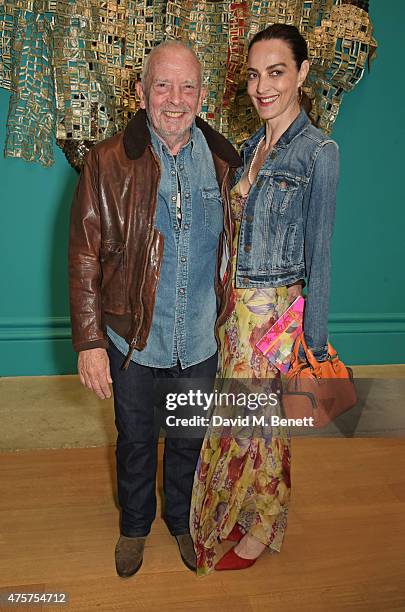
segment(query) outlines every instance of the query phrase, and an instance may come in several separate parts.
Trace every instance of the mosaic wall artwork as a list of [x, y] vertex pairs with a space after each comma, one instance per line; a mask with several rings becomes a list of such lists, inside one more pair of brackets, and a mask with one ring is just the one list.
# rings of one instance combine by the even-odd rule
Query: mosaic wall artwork
[[53, 163], [53, 146], [55, 138], [72, 165], [79, 168], [85, 154], [92, 145], [122, 129], [138, 107], [134, 86], [141, 73], [144, 59], [152, 47], [165, 39], [178, 39], [189, 43], [195, 50], [203, 65], [208, 94], [201, 115], [237, 145], [242, 142], [258, 127], [258, 118], [248, 99], [245, 88], [247, 44], [253, 35], [271, 23], [280, 22], [296, 25], [308, 40], [311, 68], [304, 90], [313, 101], [312, 118], [325, 132], [330, 132], [339, 110], [344, 92], [350, 91], [360, 80], [376, 48], [366, 0], [237, 0], [105, 0], [1, 0], [0, 5], [0, 85], [11, 91], [5, 148], [5, 155], [49, 165]]

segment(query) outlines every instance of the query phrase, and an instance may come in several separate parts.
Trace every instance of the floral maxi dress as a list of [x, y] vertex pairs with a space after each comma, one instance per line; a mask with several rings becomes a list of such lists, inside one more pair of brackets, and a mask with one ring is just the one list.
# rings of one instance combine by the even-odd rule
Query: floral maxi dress
[[[204, 439], [196, 470], [192, 496], [190, 520], [190, 531], [193, 538], [197, 556], [197, 574], [202, 575], [209, 573], [213, 568], [217, 559], [216, 547], [218, 542], [226, 538], [236, 523], [275, 552], [280, 550], [286, 527], [288, 506], [290, 494], [290, 437], [284, 429], [271, 429], [264, 435], [243, 438], [230, 435], [214, 435], [210, 427]], [[259, 289], [252, 288], [240, 289], [233, 287], [229, 305], [231, 312], [226, 321], [219, 330], [220, 346], [220, 363], [218, 379], [250, 379], [254, 385], [254, 379], [264, 379], [269, 382], [279, 376], [278, 372], [258, 350], [255, 345], [288, 307], [287, 287]], [[231, 201], [234, 223], [232, 275], [235, 276], [240, 223], [246, 198], [241, 195], [236, 184], [231, 193]]]

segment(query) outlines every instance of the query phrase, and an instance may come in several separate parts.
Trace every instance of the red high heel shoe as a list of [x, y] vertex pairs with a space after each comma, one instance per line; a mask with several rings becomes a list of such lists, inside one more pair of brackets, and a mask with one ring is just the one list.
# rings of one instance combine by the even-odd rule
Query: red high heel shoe
[[237, 522], [235, 524], [231, 531], [225, 539], [227, 541], [239, 542], [244, 536], [246, 533]]
[[252, 566], [256, 562], [257, 558], [251, 559], [246, 559], [238, 556], [233, 547], [215, 564], [215, 570], [219, 571], [226, 570], [236, 570], [245, 569]]

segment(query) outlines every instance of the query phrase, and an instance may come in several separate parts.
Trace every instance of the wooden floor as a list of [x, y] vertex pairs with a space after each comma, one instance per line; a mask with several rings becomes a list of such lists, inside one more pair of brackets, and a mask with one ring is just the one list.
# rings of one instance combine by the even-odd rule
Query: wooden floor
[[[293, 446], [293, 497], [286, 539], [281, 554], [266, 554], [251, 568], [242, 572], [219, 572], [200, 579], [186, 569], [179, 558], [177, 547], [161, 519], [157, 518], [147, 542], [143, 566], [136, 576], [124, 581], [115, 575], [114, 548], [117, 537], [118, 512], [114, 502], [114, 456], [112, 448], [45, 450], [0, 454], [0, 589], [18, 592], [68, 592], [69, 606], [44, 606], [44, 610], [105, 611], [203, 611], [240, 612], [276, 610], [306, 612], [344, 610], [384, 611], [405, 610], [405, 439], [295, 439]], [[15, 607], [2, 607], [9, 612]]]

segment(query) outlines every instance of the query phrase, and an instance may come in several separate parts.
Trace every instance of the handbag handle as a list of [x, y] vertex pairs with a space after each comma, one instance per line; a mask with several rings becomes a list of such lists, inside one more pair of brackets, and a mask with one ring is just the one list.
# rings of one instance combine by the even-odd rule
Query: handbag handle
[[[307, 359], [311, 367], [314, 371], [319, 372], [320, 370], [320, 364], [323, 362], [318, 362], [309, 348], [305, 340], [304, 333], [303, 331], [297, 338], [294, 346], [292, 358], [292, 364], [298, 363], [299, 358], [298, 353], [301, 344], [303, 348]], [[338, 358], [338, 354], [328, 341], [328, 358], [332, 360]]]

